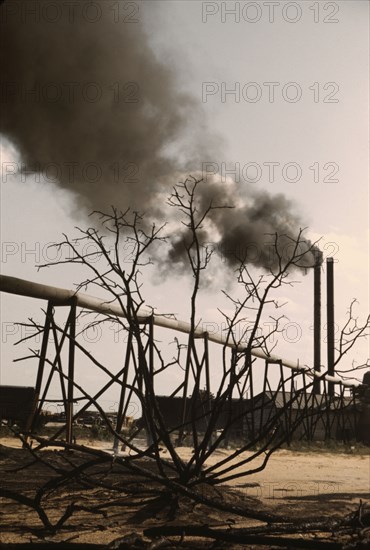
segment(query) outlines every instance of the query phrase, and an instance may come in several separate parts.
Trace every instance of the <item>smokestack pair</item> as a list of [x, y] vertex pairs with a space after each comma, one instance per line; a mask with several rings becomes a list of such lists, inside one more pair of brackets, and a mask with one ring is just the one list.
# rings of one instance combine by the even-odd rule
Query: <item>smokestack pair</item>
[[[334, 260], [331, 256], [326, 262], [327, 269], [326, 273], [327, 293], [327, 366], [329, 375], [334, 377], [334, 331], [335, 333], [334, 320]], [[314, 268], [314, 370], [319, 373], [321, 364], [321, 263], [317, 262]], [[319, 378], [315, 378], [313, 388], [313, 393], [318, 396], [321, 392], [321, 383]], [[328, 382], [328, 392], [329, 396], [334, 396], [334, 383]]]

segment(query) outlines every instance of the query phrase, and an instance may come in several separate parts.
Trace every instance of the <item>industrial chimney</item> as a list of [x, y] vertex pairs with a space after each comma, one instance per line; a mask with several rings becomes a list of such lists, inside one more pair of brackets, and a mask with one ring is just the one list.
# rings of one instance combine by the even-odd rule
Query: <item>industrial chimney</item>
[[[314, 267], [314, 370], [319, 372], [321, 365], [321, 262], [318, 258]], [[313, 391], [314, 395], [319, 395], [321, 392], [321, 383], [319, 378], [315, 376], [313, 384]]]
[[[334, 321], [334, 276], [333, 272], [334, 264], [334, 259], [330, 256], [326, 261], [327, 269], [327, 368], [329, 376], [334, 376], [334, 334], [335, 330]], [[328, 392], [329, 396], [334, 396], [334, 382], [328, 382]]]

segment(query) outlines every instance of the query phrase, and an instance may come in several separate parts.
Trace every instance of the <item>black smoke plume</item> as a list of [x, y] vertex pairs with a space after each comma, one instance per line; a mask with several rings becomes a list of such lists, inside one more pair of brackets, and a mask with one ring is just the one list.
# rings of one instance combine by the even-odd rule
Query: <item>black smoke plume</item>
[[[253, 264], [271, 271], [279, 267], [279, 262], [285, 265], [295, 257], [292, 267], [306, 269], [322, 263], [322, 253], [317, 246], [307, 239], [298, 215], [293, 214], [293, 205], [284, 195], [280, 194], [272, 196], [265, 192], [254, 192], [250, 188], [247, 197], [235, 192], [238, 188], [230, 181], [222, 181], [220, 176], [212, 176], [196, 185], [195, 206], [200, 218], [211, 204], [215, 209], [210, 210], [208, 216], [209, 224], [205, 223], [197, 233], [204, 260], [206, 249], [226, 264], [234, 268], [241, 264]], [[168, 262], [182, 270], [187, 261], [185, 252], [187, 248], [194, 254], [194, 247], [190, 249], [192, 239], [188, 228], [183, 228], [174, 240], [168, 258]], [[188, 179], [185, 184], [191, 189], [196, 180]]]
[[[76, 193], [78, 208], [87, 210], [129, 205], [144, 211], [155, 207], [155, 202], [162, 185], [178, 171], [187, 170], [187, 164], [170, 158], [169, 151], [187, 135], [183, 157], [196, 162], [202, 152], [200, 136], [202, 118], [195, 100], [177, 89], [173, 68], [159, 61], [150, 47], [143, 23], [143, 13], [135, 10], [135, 3], [129, 3], [81, 0], [72, 2], [55, 2], [26, 0], [14, 2], [7, 0], [1, 5], [1, 41], [2, 105], [1, 132], [18, 147], [26, 171], [43, 172], [47, 180]], [[140, 4], [140, 9], [145, 9], [145, 4]]]
[[[16, 1], [6, 0], [0, 5], [1, 25], [1, 44], [0, 55], [2, 80], [1, 95], [2, 111], [0, 131], [15, 144], [20, 153], [23, 165], [18, 169], [33, 173], [43, 173], [46, 180], [75, 194], [75, 211], [87, 213], [93, 209], [104, 210], [112, 204], [123, 210], [129, 206], [144, 213], [150, 218], [168, 216], [164, 210], [165, 198], [184, 172], [191, 173], [199, 170], [201, 161], [220, 158], [218, 147], [221, 142], [207, 130], [198, 102], [179, 89], [174, 69], [156, 56], [150, 46], [140, 10], [145, 8], [145, 4], [82, 0], [73, 2]], [[285, 197], [272, 197], [266, 194], [247, 193], [243, 205], [231, 210], [217, 211], [212, 218], [220, 245], [233, 263], [236, 249], [254, 243], [263, 245], [264, 234], [277, 232], [295, 236], [300, 223]], [[222, 185], [209, 185], [206, 181], [199, 190], [205, 204], [211, 195], [215, 203], [219, 195], [224, 203], [234, 204], [240, 189], [235, 184], [233, 192]], [[173, 247], [169, 259], [177, 263], [184, 252], [180, 234], [172, 238]], [[266, 253], [260, 253], [253, 263], [266, 267]], [[125, 4], [131, 11], [119, 11]]]

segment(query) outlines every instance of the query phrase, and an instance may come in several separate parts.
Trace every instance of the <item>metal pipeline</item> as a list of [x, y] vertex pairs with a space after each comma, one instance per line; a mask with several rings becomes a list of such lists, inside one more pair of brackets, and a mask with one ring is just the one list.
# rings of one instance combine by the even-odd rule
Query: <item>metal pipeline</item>
[[[124, 318], [125, 316], [120, 305], [109, 302], [90, 295], [75, 291], [42, 284], [4, 275], [0, 275], [0, 291], [16, 295], [46, 300], [50, 300], [53, 304], [59, 306], [70, 305], [73, 300], [78, 307], [104, 314], [108, 314]], [[153, 316], [154, 325], [184, 333], [189, 334], [191, 329], [190, 323], [178, 320], [161, 315], [156, 315], [148, 308], [142, 308], [138, 313], [138, 321], [144, 321]], [[282, 365], [293, 370], [300, 370], [305, 371], [310, 375], [318, 377], [325, 376], [329, 381], [329, 377], [320, 372], [315, 372], [307, 367], [300, 365], [298, 360], [296, 363], [273, 355], [268, 355], [259, 350], [254, 350], [250, 353], [255, 357], [272, 362], [281, 362]], [[208, 340], [214, 343], [219, 344], [242, 351], [246, 346], [235, 344], [231, 337], [227, 337], [221, 334], [216, 334], [208, 333]], [[330, 382], [337, 383], [350, 387], [359, 384], [355, 384], [344, 381], [337, 377], [330, 376]], [[195, 330], [195, 336], [201, 337], [207, 333], [198, 326]]]

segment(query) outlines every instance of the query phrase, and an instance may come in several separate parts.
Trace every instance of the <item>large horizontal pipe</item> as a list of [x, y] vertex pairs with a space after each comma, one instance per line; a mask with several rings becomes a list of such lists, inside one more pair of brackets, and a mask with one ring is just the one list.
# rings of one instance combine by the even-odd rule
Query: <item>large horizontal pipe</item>
[[[61, 306], [70, 304], [73, 299], [76, 301], [76, 305], [85, 309], [99, 313], [112, 315], [120, 317], [125, 317], [121, 307], [117, 304], [107, 302], [102, 299], [79, 292], [42, 284], [4, 275], [0, 275], [0, 291], [22, 296], [45, 300], [49, 300], [55, 304]], [[148, 308], [144, 308], [139, 311], [138, 320], [143, 321], [153, 316], [154, 325], [184, 333], [189, 334], [191, 327], [189, 323], [164, 316], [165, 315], [153, 315], [152, 311]], [[272, 362], [281, 362], [283, 366], [287, 367], [294, 370], [307, 370], [307, 368], [299, 364], [299, 360], [295, 363], [272, 355], [267, 355], [259, 350], [253, 350], [251, 354], [255, 357]], [[232, 348], [236, 348], [241, 351], [247, 347], [242, 345], [235, 345], [231, 336], [228, 338], [221, 334], [214, 334], [210, 333], [208, 336], [209, 341]], [[358, 385], [343, 381], [338, 377], [330, 377], [330, 381], [347, 386]], [[204, 330], [198, 326], [195, 331], [195, 335], [200, 337], [206, 334]], [[306, 374], [317, 376], [322, 376], [322, 373], [310, 371]]]

